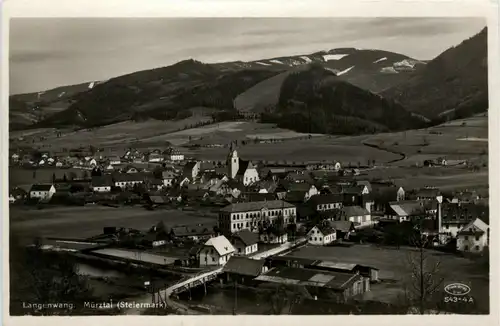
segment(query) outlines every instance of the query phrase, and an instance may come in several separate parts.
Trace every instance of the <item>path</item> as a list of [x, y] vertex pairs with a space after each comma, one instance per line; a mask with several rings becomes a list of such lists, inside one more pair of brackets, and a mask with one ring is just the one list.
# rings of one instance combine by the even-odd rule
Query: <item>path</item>
[[387, 163], [393, 163], [401, 161], [405, 159], [406, 159], [406, 154], [393, 150], [392, 150], [378, 146], [378, 145], [366, 143], [364, 140], [362, 143], [365, 146], [377, 149], [383, 151], [402, 156], [398, 159], [396, 159], [386, 162]]

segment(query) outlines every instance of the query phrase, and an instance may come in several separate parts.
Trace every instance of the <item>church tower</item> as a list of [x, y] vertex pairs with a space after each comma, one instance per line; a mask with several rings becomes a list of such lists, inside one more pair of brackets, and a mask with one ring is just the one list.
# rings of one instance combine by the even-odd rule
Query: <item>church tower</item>
[[233, 179], [234, 179], [239, 169], [239, 160], [237, 152], [235, 148], [233, 147], [233, 143], [231, 143], [229, 152], [226, 163], [227, 163], [228, 172], [228, 176]]

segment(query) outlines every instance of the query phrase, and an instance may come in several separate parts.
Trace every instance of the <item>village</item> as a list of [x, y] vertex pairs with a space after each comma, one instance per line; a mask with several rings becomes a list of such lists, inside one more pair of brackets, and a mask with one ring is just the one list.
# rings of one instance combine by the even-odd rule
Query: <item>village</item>
[[[254, 162], [240, 158], [236, 144], [230, 143], [226, 162], [202, 161], [189, 158], [174, 148], [143, 153], [129, 148], [122, 156], [104, 157], [98, 154], [62, 159], [51, 157], [50, 153], [38, 153], [36, 158], [22, 152], [11, 154], [11, 165], [24, 167], [27, 174], [43, 170], [43, 165], [61, 168], [63, 177], [52, 176], [52, 182], [32, 184], [29, 188], [15, 187], [10, 192], [11, 208], [28, 207], [41, 211], [54, 207], [104, 206], [109, 208], [134, 207], [147, 211], [178, 210], [208, 217], [211, 223], [181, 223], [173, 225], [162, 219], [153, 225], [144, 225], [139, 229], [125, 228], [118, 223], [103, 227], [102, 233], [88, 238], [49, 237], [33, 239], [42, 249], [76, 253], [87, 260], [126, 262], [133, 265], [180, 273], [189, 283], [174, 283], [169, 296], [197, 287], [214, 280], [255, 287], [259, 284], [293, 284], [305, 287], [307, 299], [345, 302], [383, 292], [384, 288], [377, 289], [386, 271], [373, 260], [344, 256], [342, 252], [351, 253], [367, 244], [397, 248], [414, 246], [415, 235], [426, 238], [425, 247], [464, 257], [483, 256], [487, 251], [489, 240], [489, 208], [475, 191], [445, 193], [436, 188], [405, 189], [388, 181], [363, 180], [362, 167], [344, 167], [338, 162]], [[308, 254], [302, 256], [299, 251], [321, 247], [336, 250], [341, 253], [321, 260]], [[81, 174], [63, 172], [69, 168], [82, 170]], [[153, 301], [159, 301], [161, 288], [147, 289], [159, 294]], [[209, 277], [198, 279], [201, 272], [207, 272]], [[152, 301], [149, 295], [143, 300]]]

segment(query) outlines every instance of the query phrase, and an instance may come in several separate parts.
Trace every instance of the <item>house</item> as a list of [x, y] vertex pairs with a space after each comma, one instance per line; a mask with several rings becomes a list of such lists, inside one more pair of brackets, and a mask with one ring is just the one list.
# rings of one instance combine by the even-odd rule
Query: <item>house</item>
[[96, 159], [94, 158], [92, 158], [87, 161], [87, 165], [91, 167], [96, 167], [98, 164]]
[[341, 166], [340, 162], [326, 163], [317, 162], [315, 163], [310, 163], [306, 165], [306, 169], [311, 171], [314, 170], [322, 170], [333, 171], [337, 171], [341, 170]]
[[239, 284], [243, 284], [247, 283], [262, 274], [268, 271], [265, 260], [261, 259], [262, 260], [253, 259], [241, 256], [232, 256], [223, 268], [223, 272], [226, 277], [227, 282], [234, 281]]
[[234, 255], [249, 255], [255, 253], [258, 249], [258, 245], [259, 237], [256, 233], [250, 232], [247, 228], [232, 235], [230, 240], [232, 244], [236, 251]]
[[421, 189], [415, 193], [415, 196], [417, 200], [438, 200], [441, 204], [443, 201], [443, 197], [440, 192], [439, 189], [435, 188], [423, 188], [425, 189]]
[[263, 201], [271, 201], [276, 200], [278, 199], [276, 195], [272, 193], [262, 193], [248, 192], [244, 192], [246, 193], [241, 193], [239, 197], [238, 196], [238, 200], [242, 202], [244, 201], [248, 202]]
[[353, 222], [349, 221], [329, 221], [329, 225], [334, 229], [336, 230], [336, 239], [349, 239], [350, 235], [354, 233], [355, 233], [355, 227]]
[[164, 187], [164, 183], [163, 180], [154, 178], [151, 178], [146, 180], [146, 183], [149, 189], [154, 191], [162, 189]]
[[325, 211], [329, 210], [338, 209], [343, 206], [343, 196], [339, 194], [329, 194], [323, 195], [319, 194], [313, 196], [309, 199], [308, 204], [317, 211]]
[[459, 231], [465, 226], [477, 218], [484, 220], [489, 217], [489, 210], [487, 206], [472, 204], [444, 203], [441, 206], [441, 225], [440, 232], [441, 232], [453, 238], [456, 238]]
[[455, 193], [451, 199], [449, 201], [450, 203], [467, 204], [472, 203], [476, 203], [480, 200], [480, 196], [474, 191], [465, 191], [463, 192]]
[[247, 202], [234, 203], [223, 208], [219, 211], [218, 222], [219, 227], [223, 233], [229, 235], [233, 233], [244, 229], [255, 230], [266, 221], [268, 221], [272, 224], [277, 222], [278, 218], [282, 217], [284, 225], [287, 225], [296, 215], [296, 207], [290, 203], [280, 200], [275, 200], [271, 201]]
[[287, 233], [285, 229], [281, 227], [280, 227], [271, 226], [266, 228], [259, 231], [259, 238], [260, 242], [268, 244], [282, 244], [288, 242], [288, 237]]
[[163, 155], [162, 155], [158, 153], [153, 152], [148, 155], [148, 162], [162, 162], [164, 159]]
[[172, 161], [176, 162], [174, 161], [180, 162], [178, 161], [183, 161], [185, 158], [184, 154], [180, 153], [177, 149], [171, 148], [169, 148], [163, 153], [167, 159], [168, 160]]
[[304, 182], [298, 183], [285, 182], [281, 184], [285, 187], [285, 188], [287, 192], [304, 192], [305, 196], [305, 201], [306, 201], [311, 197], [315, 195], [319, 194], [319, 192], [315, 185]]
[[205, 266], [221, 266], [225, 265], [234, 254], [235, 250], [233, 246], [225, 236], [220, 236], [211, 238], [205, 242], [205, 243], [199, 254], [199, 263], [200, 267]]
[[315, 245], [328, 245], [336, 240], [336, 230], [326, 223], [325, 225], [319, 225], [315, 226], [307, 233], [308, 243]]
[[422, 202], [418, 201], [409, 200], [407, 201], [390, 202], [386, 211], [384, 215], [384, 218], [401, 222], [410, 220], [413, 218], [418, 218], [425, 215], [425, 210]]
[[16, 153], [15, 153], [11, 156], [11, 160], [15, 162], [19, 161], [20, 156]]
[[209, 239], [215, 235], [215, 232], [212, 226], [200, 224], [196, 224], [192, 225], [188, 225], [172, 227], [170, 230], [170, 234], [172, 238], [187, 239], [197, 241], [203, 239]]
[[343, 184], [341, 184], [337, 186], [337, 188], [338, 192], [347, 195], [353, 195], [357, 196], [366, 195], [370, 193], [370, 192], [367, 186], [362, 184], [358, 185], [352, 184], [347, 185]]
[[323, 299], [327, 299], [334, 302], [343, 303], [349, 300], [355, 296], [361, 295], [366, 292], [370, 291], [370, 284], [369, 279], [357, 274], [345, 273], [321, 270], [304, 268], [280, 267], [282, 268], [272, 268], [267, 272], [257, 277], [255, 281], [283, 284], [292, 284], [304, 287], [310, 292], [317, 293]]
[[255, 166], [249, 161], [241, 160], [238, 156], [237, 150], [233, 148], [233, 143], [231, 143], [229, 153], [226, 160], [227, 168], [227, 174], [229, 178], [237, 180], [241, 182], [246, 186], [254, 183], [259, 181], [260, 177], [258, 172]]
[[375, 267], [371, 266], [362, 265], [351, 263], [345, 263], [333, 261], [326, 261], [318, 260], [306, 266], [306, 268], [337, 272], [354, 274], [358, 274], [364, 277], [369, 278], [370, 282], [379, 282], [379, 269]]
[[483, 251], [485, 247], [489, 246], [489, 225], [479, 218], [476, 218], [461, 229], [457, 234], [457, 251], [475, 253], [479, 253]]
[[32, 198], [37, 198], [41, 200], [49, 200], [55, 194], [56, 190], [53, 184], [34, 184], [30, 189], [29, 193], [29, 197]]
[[145, 173], [138, 172], [136, 173], [116, 173], [112, 174], [114, 185], [121, 188], [132, 187], [137, 184], [143, 184], [149, 177], [149, 175]]
[[139, 171], [136, 167], [129, 165], [125, 167], [121, 170], [125, 173], [131, 174], [134, 173], [138, 173]]
[[194, 180], [198, 175], [200, 171], [200, 162], [198, 161], [190, 161], [185, 164], [183, 171], [183, 177], [185, 178], [189, 178], [190, 180]]
[[361, 228], [370, 226], [374, 225], [371, 219], [371, 214], [366, 209], [359, 206], [345, 206], [340, 210], [342, 211], [341, 216], [341, 220], [353, 222], [356, 228]]
[[113, 156], [109, 158], [109, 164], [112, 165], [121, 165], [122, 163], [122, 161], [120, 157], [116, 156]]
[[261, 193], [274, 193], [277, 187], [277, 183], [275, 181], [271, 180], [261, 180], [256, 186], [255, 188], [256, 192]]
[[372, 191], [372, 186], [370, 182], [371, 181], [365, 180], [359, 180], [354, 182], [354, 184], [357, 186], [365, 186], [368, 191], [368, 193], [371, 193]]
[[101, 176], [94, 176], [92, 177], [91, 186], [92, 191], [101, 193], [104, 192], [110, 192], [112, 187], [114, 186], [112, 177], [109, 175], [105, 175]]
[[286, 175], [285, 180], [286, 180], [293, 183], [306, 183], [310, 184], [314, 181], [313, 180], [309, 173], [305, 173], [304, 171], [293, 171], [295, 172], [291, 172]]

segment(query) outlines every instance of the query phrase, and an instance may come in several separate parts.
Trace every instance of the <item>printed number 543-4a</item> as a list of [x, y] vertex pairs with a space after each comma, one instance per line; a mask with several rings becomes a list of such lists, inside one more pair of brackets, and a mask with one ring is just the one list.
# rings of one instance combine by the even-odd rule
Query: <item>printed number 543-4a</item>
[[474, 301], [472, 297], [465, 296], [461, 297], [455, 296], [445, 296], [444, 299], [445, 303], [473, 303]]

